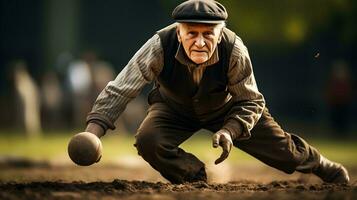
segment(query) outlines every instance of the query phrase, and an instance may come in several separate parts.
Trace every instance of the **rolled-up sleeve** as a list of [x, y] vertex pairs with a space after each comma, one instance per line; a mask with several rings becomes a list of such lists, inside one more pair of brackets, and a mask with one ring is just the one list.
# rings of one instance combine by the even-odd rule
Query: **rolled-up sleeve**
[[91, 122], [95, 122], [103, 127], [105, 130], [109, 128], [114, 129], [115, 128], [114, 123], [120, 115], [125, 109], [128, 103], [137, 96], [145, 85], [153, 81], [161, 71], [163, 66], [163, 51], [159, 37], [156, 33], [152, 38], [147, 41], [137, 52], [113, 81], [110, 81], [97, 98], [91, 111], [87, 117], [87, 123]]
[[240, 140], [249, 139], [251, 135], [250, 132], [260, 118], [265, 107], [265, 101], [263, 95], [259, 91], [257, 87], [249, 54], [247, 49], [239, 37], [237, 36], [230, 60], [229, 70], [227, 75], [229, 84], [228, 89], [233, 98], [234, 104], [227, 116], [223, 128], [228, 130], [231, 134], [233, 140]]

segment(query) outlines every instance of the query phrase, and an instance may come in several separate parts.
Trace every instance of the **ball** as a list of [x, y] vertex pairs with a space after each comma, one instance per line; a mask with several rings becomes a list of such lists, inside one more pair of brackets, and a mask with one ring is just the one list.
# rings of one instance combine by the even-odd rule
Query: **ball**
[[89, 132], [82, 132], [73, 136], [70, 141], [68, 145], [68, 152], [69, 156], [73, 162], [81, 166], [88, 166], [99, 161], [101, 157], [102, 151], [102, 145], [100, 139], [95, 135]]

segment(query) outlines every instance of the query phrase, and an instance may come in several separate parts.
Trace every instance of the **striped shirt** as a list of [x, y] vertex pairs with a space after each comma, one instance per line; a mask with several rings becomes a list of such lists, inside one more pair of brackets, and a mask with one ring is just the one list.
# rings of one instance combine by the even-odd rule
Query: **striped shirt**
[[[164, 54], [160, 38], [157, 33], [140, 48], [114, 80], [109, 82], [100, 94], [95, 102], [91, 112], [88, 114], [87, 122], [94, 120], [99, 121], [103, 127], [114, 129], [114, 123], [126, 107], [129, 102], [137, 96], [145, 85], [150, 83], [157, 78], [164, 66]], [[237, 102], [242, 102], [238, 105], [241, 106], [243, 111], [232, 116], [223, 127], [231, 131], [234, 129], [240, 129], [248, 138], [250, 135], [250, 131], [254, 126], [260, 117], [265, 106], [265, 102], [263, 96], [258, 90], [254, 76], [251, 63], [247, 49], [239, 37], [237, 36], [230, 59], [228, 74], [228, 90]], [[180, 62], [188, 67], [196, 84], [199, 84], [204, 71], [207, 66], [217, 63], [219, 59], [217, 48], [209, 60], [202, 64], [198, 65], [187, 59], [184, 55], [183, 47], [180, 45], [177, 51], [175, 58]]]

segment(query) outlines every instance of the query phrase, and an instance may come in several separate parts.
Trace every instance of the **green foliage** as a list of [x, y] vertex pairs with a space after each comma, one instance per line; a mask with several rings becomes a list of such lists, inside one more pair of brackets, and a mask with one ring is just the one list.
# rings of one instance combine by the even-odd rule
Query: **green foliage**
[[[352, 25], [352, 20], [356, 12], [356, 1], [350, 0], [316, 0], [312, 1], [304, 0], [267, 0], [263, 1], [259, 0], [219, 0], [227, 9], [229, 14], [228, 23], [228, 27], [236, 32], [246, 41], [250, 43], [263, 43], [266, 45], [297, 45], [302, 43], [324, 31], [331, 29], [337, 33], [340, 40], [347, 42], [355, 41], [356, 32], [356, 26]], [[178, 4], [183, 1], [170, 1], [160, 0], [161, 3], [166, 10], [170, 11]]]

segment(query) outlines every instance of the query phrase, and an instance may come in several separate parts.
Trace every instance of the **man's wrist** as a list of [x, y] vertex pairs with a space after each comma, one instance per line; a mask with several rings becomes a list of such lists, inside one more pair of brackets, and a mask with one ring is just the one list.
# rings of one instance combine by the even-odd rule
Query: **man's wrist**
[[87, 119], [87, 124], [93, 122], [100, 125], [106, 131], [108, 129], [114, 130], [115, 128], [114, 124], [109, 120], [109, 118], [104, 115], [101, 114], [96, 112], [92, 112], [88, 114]]
[[242, 133], [242, 127], [240, 123], [235, 120], [229, 119], [231, 120], [227, 120], [227, 121], [223, 127], [221, 128], [224, 129], [230, 134], [230, 135], [233, 141], [239, 138], [239, 137]]
[[94, 122], [89, 122], [87, 126], [85, 131], [88, 132], [92, 133], [98, 137], [99, 138], [105, 135], [106, 130], [100, 125]]

